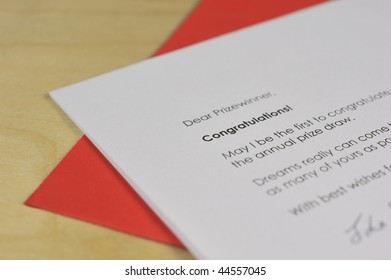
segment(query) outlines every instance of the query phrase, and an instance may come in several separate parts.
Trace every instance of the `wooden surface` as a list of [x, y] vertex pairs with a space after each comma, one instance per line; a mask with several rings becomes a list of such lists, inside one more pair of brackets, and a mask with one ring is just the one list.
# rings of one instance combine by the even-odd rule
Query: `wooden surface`
[[68, 0], [61, 1], [42, 0], [0, 0], [0, 259], [186, 259], [192, 256], [184, 250], [139, 238], [23, 205], [24, 201], [39, 185], [82, 135], [80, 131], [48, 97], [50, 91], [147, 58], [165, 41], [196, 4], [196, 0]]

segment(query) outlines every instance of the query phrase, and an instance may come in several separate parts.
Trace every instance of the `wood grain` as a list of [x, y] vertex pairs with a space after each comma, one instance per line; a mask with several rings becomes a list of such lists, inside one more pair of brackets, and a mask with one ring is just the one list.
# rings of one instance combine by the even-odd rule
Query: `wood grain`
[[184, 250], [139, 238], [23, 205], [24, 201], [39, 185], [82, 135], [79, 130], [49, 98], [47, 92], [147, 58], [164, 42], [196, 4], [197, 0], [70, 0], [62, 1], [40, 0], [25, 1], [21, 0], [0, 0], [0, 212], [0, 259], [187, 259], [193, 257]]

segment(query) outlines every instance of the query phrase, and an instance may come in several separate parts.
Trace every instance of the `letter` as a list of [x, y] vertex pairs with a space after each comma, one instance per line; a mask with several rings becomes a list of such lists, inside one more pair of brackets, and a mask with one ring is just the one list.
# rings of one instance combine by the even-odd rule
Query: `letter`
[[333, 164], [334, 162], [334, 164], [339, 166], [340, 168], [342, 164], [340, 160], [336, 160], [338, 161], [332, 161]]
[[220, 110], [218, 109], [216, 109], [212, 111], [214, 114], [218, 116], [220, 112]]
[[182, 122], [184, 123], [183, 124], [187, 125], [185, 126], [188, 127], [190, 126], [194, 123], [190, 120], [186, 120]]
[[225, 159], [235, 156], [235, 153], [234, 153], [230, 151], [228, 151], [228, 154], [222, 153], [222, 155]]
[[205, 135], [202, 137], [202, 141], [203, 140], [207, 142], [209, 142], [213, 140], [214, 139], [209, 136], [211, 135]]
[[249, 147], [247, 145], [242, 148], [242, 149], [248, 153], [249, 151]]
[[265, 182], [264, 183], [264, 179], [260, 178], [256, 178], [252, 180], [253, 182], [254, 183], [258, 186], [263, 186]]

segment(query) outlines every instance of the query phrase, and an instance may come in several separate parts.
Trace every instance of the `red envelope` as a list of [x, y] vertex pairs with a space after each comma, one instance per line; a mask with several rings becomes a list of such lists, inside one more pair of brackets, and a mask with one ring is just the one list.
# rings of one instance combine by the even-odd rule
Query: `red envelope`
[[[24, 204], [44, 209], [89, 222], [172, 245], [183, 246], [180, 242], [137, 194], [133, 189], [119, 174], [84, 135], [40, 186]], [[315, 4], [327, 1], [325, 0], [212, 0], [203, 0], [186, 20], [157, 52], [155, 56], [229, 32], [244, 27], [280, 16]]]

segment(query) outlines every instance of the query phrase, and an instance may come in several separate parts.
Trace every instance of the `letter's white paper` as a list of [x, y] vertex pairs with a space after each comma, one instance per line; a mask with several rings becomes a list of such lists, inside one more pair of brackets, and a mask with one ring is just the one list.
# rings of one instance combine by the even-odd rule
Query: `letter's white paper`
[[[52, 92], [55, 100], [190, 250], [196, 257], [215, 259], [264, 258], [268, 259], [369, 258], [391, 258], [391, 174], [387, 167], [391, 169], [391, 121], [391, 2], [386, 0], [347, 0], [328, 3], [266, 23], [258, 25], [128, 67]], [[237, 125], [288, 106], [292, 109], [252, 125]], [[265, 137], [273, 137], [273, 141], [260, 145]], [[293, 133], [279, 133], [280, 139], [274, 133], [283, 129]]]

